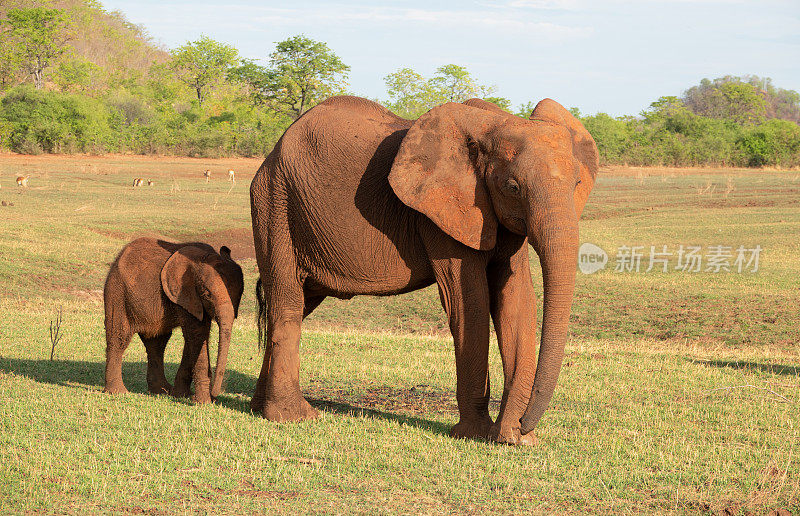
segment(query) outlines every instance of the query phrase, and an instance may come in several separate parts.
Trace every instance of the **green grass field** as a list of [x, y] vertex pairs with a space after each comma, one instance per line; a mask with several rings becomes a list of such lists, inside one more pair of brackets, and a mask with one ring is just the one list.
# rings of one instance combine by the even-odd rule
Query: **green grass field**
[[[301, 349], [301, 380], [305, 395], [322, 411], [318, 421], [276, 425], [251, 414], [247, 405], [261, 364], [254, 321], [256, 269], [250, 242], [248, 186], [259, 161], [35, 156], [0, 155], [0, 266], [0, 513], [251, 513], [255, 512], [418, 513], [692, 513], [765, 514], [781, 508], [800, 515], [800, 240], [800, 172], [738, 170], [630, 169], [603, 170], [581, 222], [581, 241], [594, 243], [610, 254], [607, 269], [590, 275], [579, 274], [566, 360], [553, 401], [536, 430], [539, 446], [520, 448], [449, 439], [446, 432], [457, 419], [453, 350], [435, 288], [391, 298], [328, 300], [306, 321]], [[193, 406], [186, 401], [145, 394], [145, 352], [136, 337], [126, 356], [124, 375], [131, 394], [115, 397], [102, 394], [104, 355], [102, 285], [108, 266], [125, 242], [144, 233], [230, 245], [245, 270], [246, 292], [235, 330], [224, 394], [215, 406]], [[677, 256], [672, 256], [668, 272], [645, 272], [650, 245], [676, 252], [680, 246], [762, 247], [758, 272], [676, 272]], [[619, 246], [645, 246], [641, 272], [615, 272]], [[502, 376], [496, 347], [491, 358], [494, 412], [501, 396]], [[168, 376], [176, 371], [182, 345], [178, 331], [167, 350]], [[49, 326], [62, 310], [61, 339], [51, 360]], [[153, 178], [156, 186], [131, 188], [132, 177]], [[15, 187], [15, 174], [30, 174], [29, 189]], [[234, 167], [238, 181], [233, 188], [222, 173]], [[201, 177], [205, 167], [215, 174], [207, 185]], [[540, 285], [538, 263], [531, 268]]]

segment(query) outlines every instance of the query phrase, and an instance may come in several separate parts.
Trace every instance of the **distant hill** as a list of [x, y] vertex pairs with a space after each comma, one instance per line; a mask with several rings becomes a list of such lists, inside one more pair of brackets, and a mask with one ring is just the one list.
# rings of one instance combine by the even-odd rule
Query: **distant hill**
[[128, 21], [121, 11], [107, 11], [98, 0], [57, 0], [47, 1], [25, 0], [0, 0], [0, 19], [4, 18], [8, 9], [40, 6], [63, 9], [69, 13], [72, 20], [72, 34], [67, 44], [71, 49], [71, 55], [64, 59], [64, 66], [82, 66], [88, 69], [91, 76], [91, 84], [88, 89], [96, 91], [119, 85], [129, 85], [139, 82], [146, 77], [152, 64], [166, 62], [169, 58], [168, 51], [157, 46], [143, 28]]

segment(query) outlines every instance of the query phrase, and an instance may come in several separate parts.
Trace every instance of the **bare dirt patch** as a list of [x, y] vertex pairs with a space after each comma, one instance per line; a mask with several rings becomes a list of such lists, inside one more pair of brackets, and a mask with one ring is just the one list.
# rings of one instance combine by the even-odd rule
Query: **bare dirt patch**
[[249, 226], [244, 228], [240, 228], [224, 230], [216, 232], [194, 236], [182, 240], [195, 240], [207, 243], [217, 249], [224, 245], [231, 249], [232, 258], [236, 260], [245, 259], [255, 259], [255, 254], [252, 230]]

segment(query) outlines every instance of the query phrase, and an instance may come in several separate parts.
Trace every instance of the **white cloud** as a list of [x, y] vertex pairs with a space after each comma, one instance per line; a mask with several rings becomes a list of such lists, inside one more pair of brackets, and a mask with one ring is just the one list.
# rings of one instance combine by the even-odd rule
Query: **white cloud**
[[581, 2], [578, 0], [513, 0], [507, 4], [508, 7], [517, 8], [547, 9], [554, 10], [574, 10], [580, 7]]

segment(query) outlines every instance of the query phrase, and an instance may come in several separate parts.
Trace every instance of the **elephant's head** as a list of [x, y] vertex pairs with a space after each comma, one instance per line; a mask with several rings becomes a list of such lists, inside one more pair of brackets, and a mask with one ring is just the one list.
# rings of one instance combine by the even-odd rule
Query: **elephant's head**
[[219, 343], [217, 361], [211, 392], [211, 396], [218, 396], [222, 389], [222, 384], [226, 367], [233, 322], [238, 315], [238, 309], [243, 291], [243, 275], [241, 267], [231, 258], [230, 249], [224, 246], [220, 248], [219, 254], [207, 245], [190, 245], [182, 246], [169, 258], [163, 267], [161, 273], [162, 288], [169, 299], [183, 308], [200, 321], [209, 316], [216, 321], [219, 329]]
[[495, 247], [499, 223], [515, 234], [526, 235], [540, 258], [544, 287], [543, 322], [540, 351], [531, 396], [521, 423], [521, 434], [531, 432], [546, 409], [555, 387], [562, 363], [577, 266], [578, 240], [578, 221], [598, 171], [598, 153], [594, 140], [580, 122], [558, 103], [550, 99], [541, 100], [528, 120], [510, 115], [484, 101], [475, 99], [463, 104], [448, 103], [432, 109], [417, 120], [405, 136], [391, 169], [389, 181], [395, 193], [407, 205], [424, 214], [446, 233], [463, 244], [477, 250], [488, 250]]

